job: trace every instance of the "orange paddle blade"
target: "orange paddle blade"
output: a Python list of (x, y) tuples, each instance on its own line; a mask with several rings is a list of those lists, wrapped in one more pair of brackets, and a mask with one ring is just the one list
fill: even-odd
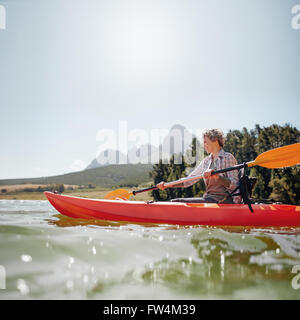
[(300, 143), (295, 143), (297, 144), (293, 144), (273, 149), (265, 152), (261, 154), (253, 161), (247, 163), (248, 167), (251, 167), (257, 165), (267, 168), (280, 168), (292, 166), (300, 164)]
[(132, 194), (132, 193), (125, 189), (119, 189), (112, 191), (105, 195), (104, 199), (111, 200), (117, 200), (119, 197), (119, 199), (128, 200)]

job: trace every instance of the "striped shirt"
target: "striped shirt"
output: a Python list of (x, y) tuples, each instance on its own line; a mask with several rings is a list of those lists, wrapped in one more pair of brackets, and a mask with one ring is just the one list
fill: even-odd
[[(188, 177), (196, 176), (200, 175), (201, 177), (207, 169), (219, 170), (234, 166), (238, 163), (234, 156), (230, 153), (226, 152), (222, 149), (221, 149), (216, 159), (213, 159), (212, 154), (202, 160), (200, 164), (190, 173)], [(237, 170), (234, 170), (223, 173), (220, 173), (219, 175), (229, 179), (231, 183), (227, 189), (222, 185), (218, 184), (215, 179), (212, 178), (204, 179), (205, 184), (206, 188), (206, 193), (212, 196), (217, 200), (221, 200), (225, 196), (229, 194), (227, 193), (235, 190), (238, 184), (239, 179)], [(199, 180), (195, 180), (193, 181), (188, 181), (184, 182), (184, 187), (188, 187), (192, 185)], [(242, 200), (239, 196), (234, 198), (234, 202), (238, 203)]]

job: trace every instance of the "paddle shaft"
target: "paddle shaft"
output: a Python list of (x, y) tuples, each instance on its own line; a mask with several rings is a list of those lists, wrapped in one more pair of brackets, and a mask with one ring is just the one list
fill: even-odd
[[(189, 181), (198, 180), (202, 178), (204, 178), (204, 176), (200, 175), (198, 176), (193, 176), (184, 178), (171, 182), (165, 184), (166, 188), (171, 187), (177, 184)], [(223, 173), (234, 170), (238, 170), (248, 165), (246, 164), (239, 164), (234, 166), (222, 169), (216, 171), (212, 171), (211, 175)], [(158, 189), (158, 187), (156, 186), (152, 186), (154, 187), (151, 187), (135, 191), (132, 191), (132, 194), (135, 195), (139, 193), (149, 191)]]

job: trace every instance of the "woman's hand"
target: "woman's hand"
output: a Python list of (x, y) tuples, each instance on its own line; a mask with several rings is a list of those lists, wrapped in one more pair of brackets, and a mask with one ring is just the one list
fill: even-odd
[(157, 188), (161, 190), (164, 190), (168, 187), (165, 186), (165, 182), (163, 181), (159, 183), (156, 185)]
[(207, 179), (211, 178), (215, 179), (219, 179), (219, 175), (217, 174), (212, 175), (213, 171), (213, 169), (207, 169), (204, 173), (204, 178)]

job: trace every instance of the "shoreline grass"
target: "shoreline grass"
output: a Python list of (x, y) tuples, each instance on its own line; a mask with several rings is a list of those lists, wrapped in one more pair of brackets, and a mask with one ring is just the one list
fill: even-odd
[[(62, 193), (65, 195), (76, 196), (86, 198), (103, 199), (107, 193), (113, 190), (120, 189), (118, 188), (109, 188), (97, 187), (92, 189), (88, 188), (77, 188), (73, 190), (66, 190)], [(25, 192), (20, 189), (16, 189), (13, 191), (6, 192), (4, 193), (0, 193), (0, 200), (47, 200), (47, 199), (43, 192)], [(145, 201), (154, 199), (150, 196), (150, 192), (145, 192), (132, 197), (131, 200), (140, 201)], [(121, 188), (130, 191), (138, 189), (140, 187), (132, 189), (133, 188)], [(38, 185), (35, 186), (38, 187)]]

